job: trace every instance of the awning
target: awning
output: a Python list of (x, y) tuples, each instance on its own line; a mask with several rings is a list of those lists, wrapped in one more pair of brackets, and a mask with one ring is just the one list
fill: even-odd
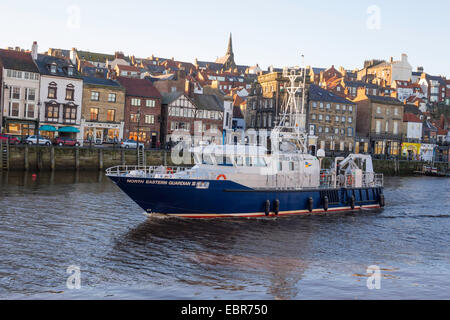
[(39, 130), (42, 131), (56, 132), (57, 130), (54, 126), (48, 125), (44, 125), (40, 127)]
[(80, 131), (80, 130), (74, 127), (73, 127), (67, 126), (69, 127), (60, 127), (58, 130), (58, 132), (67, 133), (79, 133)]

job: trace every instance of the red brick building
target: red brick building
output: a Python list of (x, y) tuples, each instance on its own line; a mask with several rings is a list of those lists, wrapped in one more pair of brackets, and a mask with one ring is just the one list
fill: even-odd
[(149, 80), (143, 79), (138, 79), (122, 77), (118, 77), (117, 80), (126, 90), (125, 103), (125, 111), (124, 116), (125, 120), (124, 129), (124, 138), (134, 139), (146, 143), (148, 147), (156, 147), (160, 138), (161, 106), (162, 96)]

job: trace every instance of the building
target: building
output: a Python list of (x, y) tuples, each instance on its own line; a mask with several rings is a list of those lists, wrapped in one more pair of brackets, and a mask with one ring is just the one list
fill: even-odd
[(162, 100), (162, 96), (149, 80), (123, 77), (118, 77), (117, 80), (126, 90), (125, 100), (124, 125), (124, 137), (145, 143), (150, 147), (155, 148), (160, 140), (161, 105)]
[(39, 119), (40, 125), (44, 126), (45, 130), (41, 130), (41, 134), (51, 137), (60, 136), (67, 136), (82, 141), (81, 129), (81, 113), (83, 89), (83, 80), (81, 75), (77, 70), (75, 65), (70, 59), (37, 54), (37, 44), (33, 46), (33, 57), (40, 73), (40, 115)]
[(421, 86), (417, 83), (413, 83), (410, 81), (405, 81), (397, 80), (393, 83), (392, 87), (396, 89), (396, 96), (398, 100), (403, 101), (407, 100), (412, 96), (420, 98), (424, 97), (424, 95)]
[(0, 50), (0, 111), (1, 109), (0, 120), (1, 132), (23, 137), (37, 133), (39, 102), (39, 90), (40, 76), (39, 71), (34, 63), (30, 53), (26, 52), (11, 50)]
[(141, 73), (140, 69), (134, 66), (116, 64), (115, 68), (114, 69), (116, 75), (121, 77), (140, 78), (141, 78)]
[(400, 80), (409, 81), (412, 77), (412, 67), (408, 61), (408, 56), (402, 53), (401, 60), (395, 61), (391, 56), (390, 61), (382, 61), (378, 60), (366, 61), (363, 69), (358, 72), (358, 79), (366, 82), (379, 81), (384, 80), (387, 85), (392, 85), (395, 80)]
[(423, 125), (423, 120), (418, 116), (412, 113), (405, 112), (404, 114), (403, 121), (403, 127), (404, 125), (403, 131), (405, 135), (405, 139), (404, 140), (408, 142), (420, 143), (422, 139)]
[(325, 150), (327, 154), (346, 153), (354, 151), (355, 139), (356, 116), (357, 112), (355, 103), (337, 95), (329, 91), (325, 90), (314, 84), (310, 84), (308, 93), (307, 126), (310, 136), (317, 136), (317, 148)]
[[(360, 151), (364, 149), (364, 152), (369, 152), (375, 155), (385, 155), (398, 156), (400, 152), (403, 130), (404, 105), (399, 100), (392, 97), (367, 95), (364, 89), (360, 89), (357, 97), (354, 101), (357, 105), (357, 119), (356, 123), (357, 139), (355, 144)], [(364, 143), (364, 148), (361, 147)]]
[(83, 77), (83, 100), (82, 107), (81, 134), (85, 142), (102, 143), (112, 143), (117, 142), (123, 139), (124, 133), (125, 89), (113, 80), (89, 77)]
[[(197, 108), (192, 98), (191, 98), (182, 91), (180, 92), (162, 92), (162, 111), (161, 134), (161, 142), (164, 146), (166, 143), (189, 139), (185, 136), (194, 136), (194, 123), (196, 120), (198, 113)], [(173, 132), (177, 130), (177, 136), (172, 136)]]
[(230, 70), (234, 70), (237, 68), (236, 64), (234, 60), (234, 55), (232, 45), (232, 34), (230, 33), (227, 51), (225, 55), (225, 56), (222, 57), (217, 59), (214, 63), (220, 64), (222, 65), (222, 69), (223, 71)]
[(434, 104), (445, 102), (447, 87), (446, 79), (442, 77), (438, 76), (432, 76), (425, 73), (422, 73), (421, 77), (419, 81), (419, 85), (421, 86), (426, 99), (429, 103)]

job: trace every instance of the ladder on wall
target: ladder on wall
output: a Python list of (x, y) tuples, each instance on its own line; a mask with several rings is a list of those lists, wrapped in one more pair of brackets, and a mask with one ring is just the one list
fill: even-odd
[(5, 142), (1, 141), (3, 142), (0, 142), (1, 162), (1, 170), (8, 170), (9, 168), (9, 146), (7, 141)]
[(140, 167), (145, 167), (146, 165), (146, 160), (144, 146), (139, 146), (138, 144), (137, 151), (137, 165)]

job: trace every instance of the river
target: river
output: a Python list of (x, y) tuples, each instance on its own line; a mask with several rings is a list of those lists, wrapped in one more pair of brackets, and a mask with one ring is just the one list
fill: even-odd
[[(58, 173), (10, 173), (0, 175), (0, 298), (5, 299), (286, 299), (450, 299), (450, 196), (449, 179), (426, 177), (400, 177), (385, 178), (386, 209), (382, 210), (327, 215), (282, 217), (274, 219), (236, 219), (190, 220), (157, 216), (149, 217), (101, 173), (72, 172)], [(379, 270), (376, 289), (368, 289), (369, 265)]]

